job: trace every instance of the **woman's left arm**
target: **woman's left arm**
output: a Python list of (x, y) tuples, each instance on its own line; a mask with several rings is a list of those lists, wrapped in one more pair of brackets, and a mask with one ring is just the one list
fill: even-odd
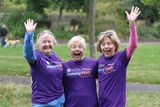
[(130, 57), (131, 57), (134, 51), (137, 47), (138, 41), (137, 31), (135, 23), (135, 21), (141, 12), (141, 10), (140, 12), (138, 7), (132, 7), (130, 15), (127, 11), (125, 11), (127, 16), (127, 18), (129, 22), (130, 26), (129, 24), (130, 35), (128, 44), (126, 50), (128, 59)]

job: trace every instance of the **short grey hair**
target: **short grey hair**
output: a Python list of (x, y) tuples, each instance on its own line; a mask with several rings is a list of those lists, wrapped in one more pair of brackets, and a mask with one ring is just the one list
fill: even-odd
[(77, 36), (72, 37), (69, 41), (67, 45), (68, 45), (68, 48), (70, 48), (73, 43), (76, 42), (80, 42), (83, 46), (85, 50), (86, 46), (85, 39), (80, 35), (75, 35)]
[(49, 34), (52, 38), (54, 47), (56, 44), (57, 46), (57, 42), (53, 33), (49, 30), (45, 30), (43, 31), (38, 34), (37, 33), (36, 44), (36, 48), (39, 48), (39, 38), (45, 34)]

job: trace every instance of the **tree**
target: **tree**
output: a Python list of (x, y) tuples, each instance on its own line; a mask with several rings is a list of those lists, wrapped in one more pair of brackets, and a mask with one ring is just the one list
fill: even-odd
[(60, 3), (59, 14), (60, 12), (58, 22), (58, 24), (60, 20), (63, 12), (63, 8), (64, 9), (68, 11), (71, 10), (71, 11), (75, 10), (79, 11), (81, 8), (85, 13), (86, 11), (86, 13), (88, 20), (89, 23), (88, 26), (89, 42), (90, 56), (95, 58), (95, 53), (96, 55), (95, 48), (95, 44), (94, 46), (95, 42), (95, 2), (97, 1), (93, 0), (61, 0), (61, 4), (60, 2), (55, 2), (57, 3), (55, 4)]
[(89, 20), (88, 28), (89, 38), (89, 42), (90, 56), (95, 58), (95, 53), (96, 55), (95, 48), (95, 44), (94, 46), (95, 42), (95, 35), (94, 37), (95, 33), (95, 4), (96, 0), (89, 0), (89, 9), (88, 22)]
[(78, 11), (82, 10), (82, 11), (87, 13), (88, 16), (88, 7), (87, 9), (88, 5), (88, 0), (55, 0), (53, 1), (54, 7), (54, 9), (58, 9), (57, 8), (59, 9), (59, 14), (57, 24), (58, 27), (61, 19), (62, 13), (63, 15), (63, 10), (69, 11), (73, 11), (77, 10)]
[(39, 14), (43, 14), (44, 12), (44, 8), (47, 7), (45, 8), (49, 7), (49, 6), (51, 2), (50, 0), (27, 0), (27, 10), (29, 11), (33, 11)]
[(61, 0), (60, 11), (59, 10), (60, 15), (59, 13), (59, 18), (58, 20), (60, 21), (61, 16), (63, 9), (69, 10), (73, 11), (72, 10), (76, 9), (78, 12), (81, 8), (85, 13), (86, 11), (86, 14), (88, 18), (88, 23), (89, 21), (88, 26), (89, 42), (89, 44), (90, 56), (95, 58), (96, 54), (95, 49), (95, 44), (94, 46), (95, 42), (95, 5), (96, 1), (94, 0), (77, 0), (79, 1), (73, 0)]
[(63, 15), (63, 10), (70, 11), (75, 11), (75, 10), (79, 11), (81, 10), (86, 13), (86, 15), (88, 19), (89, 24), (88, 25), (89, 42), (90, 54), (91, 57), (95, 57), (95, 37), (94, 39), (95, 31), (95, 0), (41, 0), (37, 1), (33, 0), (28, 0), (28, 7), (29, 7), (33, 10), (38, 13), (43, 13), (44, 11), (42, 10), (46, 7), (49, 7), (49, 5), (53, 4), (53, 9), (59, 9), (59, 15), (57, 23), (57, 28), (59, 25), (59, 23), (61, 19), (62, 13)]
[(123, 0), (115, 2), (119, 4), (118, 5), (119, 14), (124, 16), (125, 18), (126, 16), (124, 11), (127, 10), (129, 10), (127, 9), (132, 7), (130, 6), (138, 6), (142, 12), (141, 13), (139, 17), (139, 19), (144, 20), (145, 20), (145, 25), (149, 27), (153, 24), (158, 20), (160, 15), (159, 14), (160, 10), (159, 6), (160, 8), (160, 4), (159, 0)]
[(36, 17), (34, 13), (30, 12), (27, 12), (26, 10), (26, 6), (25, 2), (26, 4), (25, 0), (20, 0), (22, 1), (16, 0), (3, 0), (2, 9), (3, 7), (3, 15), (1, 19), (0, 18), (1, 22), (0, 23), (4, 23), (3, 24), (5, 23), (7, 27), (8, 28), (10, 33), (9, 32), (10, 36), (8, 37), (13, 38), (19, 38), (23, 37), (23, 34), (25, 30), (24, 29), (22, 26), (24, 21), (29, 18), (33, 18), (34, 19)]
[(59, 27), (59, 22), (60, 24), (62, 13), (63, 15), (63, 10), (70, 11), (75, 11), (75, 10), (79, 11), (81, 10), (85, 12), (88, 12), (87, 8), (88, 6), (88, 0), (41, 0), (35, 1), (37, 0), (28, 0), (27, 3), (28, 7), (28, 11), (33, 11), (37, 13), (41, 16), (45, 16), (46, 19), (46, 17), (44, 13), (44, 8), (48, 8), (49, 7), (53, 8), (53, 10), (58, 10), (59, 12), (59, 14), (57, 22), (57, 27)]
[(159, 0), (141, 0), (141, 3), (145, 6), (142, 8), (146, 11), (144, 11), (144, 16), (146, 24), (146, 26), (150, 26), (157, 20), (159, 20), (159, 14), (160, 10), (159, 6), (160, 8), (160, 4)]
[(2, 6), (3, 0), (0, 0), (0, 13), (2, 10)]

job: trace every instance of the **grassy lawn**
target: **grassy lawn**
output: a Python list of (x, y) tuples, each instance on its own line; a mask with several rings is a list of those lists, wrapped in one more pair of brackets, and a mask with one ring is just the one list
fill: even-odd
[[(30, 107), (31, 105), (31, 99), (30, 101), (31, 95), (31, 90), (30, 86), (26, 85), (27, 86), (22, 85), (8, 84), (0, 84), (0, 107)], [(126, 107), (160, 107), (160, 100), (159, 102), (160, 97), (160, 93), (152, 93), (136, 92), (127, 92), (127, 96)]]
[(31, 94), (31, 90), (30, 86), (19, 85), (11, 84), (0, 84), (0, 107), (31, 107), (31, 102), (30, 98)]
[(138, 82), (149, 83), (160, 84), (160, 44), (140, 44), (136, 51), (135, 52), (133, 57), (129, 65), (127, 75), (127, 81), (132, 82)]
[[(156, 84), (160, 84), (160, 46), (159, 46), (160, 44), (139, 44), (139, 46), (135, 52), (133, 57), (128, 67), (127, 77), (127, 81), (129, 82), (148, 83)], [(29, 76), (29, 65), (28, 65), (23, 57), (22, 52), (22, 47), (20, 46), (18, 47), (14, 47), (0, 48), (0, 75), (12, 75)], [(70, 59), (70, 57), (68, 49), (66, 45), (57, 45), (54, 50), (60, 57), (63, 61)], [(86, 56), (89, 56), (89, 52), (88, 47), (85, 53)], [(122, 44), (121, 49), (124, 49), (125, 45), (123, 45)], [(97, 56), (98, 58), (98, 54), (97, 52)]]
[(160, 97), (160, 93), (152, 93), (138, 92), (127, 92), (127, 96), (126, 107), (160, 107), (160, 100), (159, 102)]

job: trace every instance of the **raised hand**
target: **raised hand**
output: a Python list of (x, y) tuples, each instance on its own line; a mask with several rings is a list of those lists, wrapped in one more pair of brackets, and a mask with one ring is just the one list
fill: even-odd
[(134, 7), (134, 5), (131, 10), (131, 11), (130, 15), (126, 10), (125, 12), (127, 16), (127, 18), (130, 24), (134, 22), (135, 22), (135, 21), (141, 12), (141, 10), (140, 12), (138, 7)]
[(36, 27), (37, 23), (35, 23), (34, 24), (33, 19), (29, 19), (25, 22), (24, 23), (26, 30), (26, 32), (34, 32), (34, 31)]

